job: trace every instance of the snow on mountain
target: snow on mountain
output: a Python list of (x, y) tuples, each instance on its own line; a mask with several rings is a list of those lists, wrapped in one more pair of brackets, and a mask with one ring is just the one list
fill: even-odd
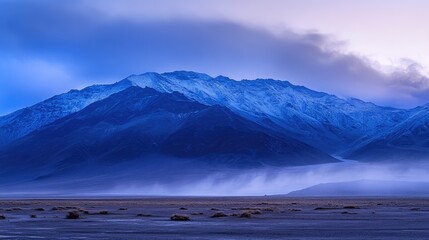
[(33, 131), (45, 125), (82, 109), (92, 103), (105, 98), (112, 94), (123, 90), (131, 86), (130, 81), (122, 81), (114, 84), (104, 85), (96, 85), (85, 88), (81, 90), (72, 90), (66, 93), (55, 96), (32, 106), (17, 111), (6, 116), (0, 117), (0, 147)]
[(223, 76), (219, 76), (214, 78), (206, 74), (184, 71), (159, 74), (151, 72), (139, 75), (132, 75), (117, 83), (110, 85), (95, 85), (79, 91), (75, 90), (56, 96), (30, 107), (18, 111), (0, 118), (0, 147), (37, 129), (80, 110), (92, 103), (96, 102), (131, 86), (149, 87), (161, 92), (170, 93), (176, 91), (183, 94), (188, 98), (206, 105), (221, 105), (246, 118), (286, 136), (292, 137), (327, 152), (339, 154), (354, 146), (361, 146), (377, 137), (382, 133), (386, 133), (396, 126), (410, 124), (404, 121), (415, 114), (415, 110), (407, 110), (383, 107), (356, 99), (343, 99), (326, 93), (314, 91), (304, 87), (294, 85), (288, 82), (269, 79), (243, 80), (237, 81)]
[(193, 72), (178, 71), (176, 72), (160, 74), (156, 73), (147, 73), (140, 75), (133, 75), (127, 78), (136, 85), (144, 87), (151, 87), (160, 91), (168, 92), (177, 91), (192, 99), (208, 105), (218, 104), (225, 106), (242, 115), (263, 123), (268, 119), (283, 130), (293, 134), (299, 139), (312, 145), (331, 152), (335, 152), (361, 138), (371, 136), (377, 132), (383, 131), (404, 120), (408, 115), (408, 111), (382, 107), (355, 99), (344, 100), (333, 95), (314, 91), (304, 87), (292, 85), (288, 82), (269, 79), (245, 80), (237, 81), (221, 76), (214, 78), (207, 75)]
[(429, 155), (429, 105), (423, 106), (410, 110), (410, 117), (389, 129), (373, 136), (373, 137), (360, 142), (344, 154), (349, 158), (363, 160), (371, 160), (394, 159), (404, 160), (413, 159), (427, 159)]
[[(90, 173), (106, 165), (137, 161), (143, 165), (147, 164), (163, 168), (163, 164), (159, 163), (158, 159), (169, 159), (170, 164), (191, 160), (201, 164), (216, 166), (220, 168), (250, 168), (266, 166), (285, 166), (327, 163), (339, 161), (329, 155), (321, 151), (290, 137), (284, 137), (249, 120), (221, 105), (208, 106), (189, 99), (179, 93), (162, 93), (150, 88), (142, 88), (133, 86), (94, 103), (79, 111), (45, 126), (12, 143), (0, 151), (0, 179), (7, 174), (17, 176), (36, 178), (58, 176), (64, 173), (74, 174), (86, 166)], [(117, 172), (108, 172), (113, 176)]]

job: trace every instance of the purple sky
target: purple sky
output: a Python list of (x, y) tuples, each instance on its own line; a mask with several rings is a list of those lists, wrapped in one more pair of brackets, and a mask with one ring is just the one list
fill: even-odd
[(282, 79), (317, 90), (335, 94), (341, 97), (354, 97), (380, 104), (407, 108), (429, 103), (428, 69), (429, 63), (429, 29), (426, 25), (429, 21), (429, 0), (371, 0), (353, 1), (331, 0), (305, 0), (301, 1), (275, 0), (267, 1), (201, 0), (91, 1), (17, 1), (2, 0), (0, 6), (0, 116), (73, 88), (79, 88), (96, 83), (114, 82), (134, 73), (157, 71), (191, 70), (215, 75), (224, 75), (237, 79), (269, 78)]

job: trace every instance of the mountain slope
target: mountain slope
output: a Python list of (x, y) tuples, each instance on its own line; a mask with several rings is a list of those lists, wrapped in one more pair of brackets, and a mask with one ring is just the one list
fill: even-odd
[(356, 146), (346, 153), (347, 158), (369, 161), (382, 160), (404, 160), (406, 161), (414, 159), (429, 160), (429, 105), (425, 106), (416, 108), (412, 111), (413, 113), (410, 117), (399, 124), (386, 131), (380, 133), (371, 138), (356, 145)]
[(382, 131), (386, 130), (402, 121), (408, 117), (408, 112), (403, 110), (381, 107), (355, 99), (344, 100), (329, 94), (313, 91), (304, 87), (293, 85), (286, 81), (280, 81), (265, 79), (235, 81), (221, 76), (213, 78), (205, 74), (190, 72), (180, 71), (169, 73), (160, 74), (154, 73), (147, 73), (140, 75), (133, 75), (127, 78), (136, 85), (144, 87), (151, 87), (163, 92), (179, 91), (189, 98), (208, 105), (220, 104), (247, 118), (258, 122), (274, 129), (291, 133), (298, 139), (311, 145), (332, 153), (338, 152), (349, 146), (358, 139)]
[[(391, 158), (398, 149), (403, 152), (403, 156), (412, 156), (408, 153), (415, 152), (423, 156), (427, 155), (427, 148), (424, 142), (425, 134), (411, 132), (409, 135), (407, 127), (417, 123), (426, 117), (424, 112), (416, 116), (420, 108), (406, 110), (382, 107), (355, 99), (342, 99), (335, 96), (311, 90), (301, 86), (293, 85), (286, 81), (279, 81), (268, 79), (246, 80), (237, 81), (221, 76), (213, 78), (205, 74), (182, 71), (168, 73), (147, 73), (140, 75), (133, 75), (117, 83), (110, 85), (97, 85), (86, 88), (79, 91), (75, 90), (54, 97), (35, 105), (0, 118), (0, 149), (4, 148), (10, 143), (48, 124), (81, 110), (90, 104), (96, 102), (131, 86), (149, 87), (165, 93), (179, 92), (188, 98), (209, 106), (223, 106), (246, 119), (283, 136), (291, 137), (326, 152), (349, 158), (363, 159), (368, 158), (376, 160), (385, 155)], [(418, 148), (412, 148), (403, 144), (398, 144), (398, 140), (405, 143), (408, 139), (415, 139)]]
[(76, 112), (82, 109), (92, 103), (105, 98), (112, 94), (123, 90), (131, 86), (130, 81), (122, 81), (118, 83), (106, 85), (96, 85), (85, 88), (79, 91), (77, 90), (72, 90), (66, 93), (55, 96), (44, 101), (2, 117), (0, 117), (0, 148), (13, 141), (45, 125), (53, 122), (72, 113)]
[(271, 165), (300, 165), (331, 162), (337, 161), (328, 155), (297, 140), (274, 132), (244, 118), (221, 106), (209, 106), (190, 100), (180, 93), (162, 93), (150, 88), (131, 87), (96, 102), (79, 111), (45, 126), (18, 140), (0, 152), (0, 174), (4, 175), (41, 177), (75, 172), (86, 166), (91, 168), (133, 160), (143, 161), (148, 164), (157, 164), (158, 158), (184, 159), (194, 159), (218, 166), (252, 167), (266, 164)]

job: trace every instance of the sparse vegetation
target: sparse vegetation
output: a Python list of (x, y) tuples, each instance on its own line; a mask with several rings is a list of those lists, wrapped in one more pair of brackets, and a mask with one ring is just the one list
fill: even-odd
[(37, 215), (33, 214), (29, 216), (32, 218), (37, 218)]
[(84, 209), (79, 209), (79, 212), (81, 212), (85, 214), (89, 214), (89, 211)]
[(355, 206), (345, 206), (342, 208), (347, 209), (361, 209), (359, 207)]
[(54, 207), (50, 209), (53, 211), (66, 210), (75, 209), (79, 209), (76, 207), (71, 207), (57, 206), (59, 207)]
[(173, 214), (170, 218), (170, 220), (175, 221), (189, 221), (191, 220), (189, 216), (185, 215)]
[(136, 217), (150, 217), (154, 215), (149, 214), (145, 214), (141, 213), (136, 215), (138, 216)]
[(239, 208), (231, 208), (231, 210), (263, 210), (261, 208), (247, 207), (243, 207)]
[(261, 210), (265, 211), (272, 212), (274, 211), (274, 208), (265, 208)]
[(38, 211), (45, 211), (45, 209), (43, 208), (36, 208), (33, 210)]
[(255, 204), (258, 205), (269, 205), (269, 203), (263, 202), (261, 203)]
[(251, 218), (252, 216), (252, 214), (248, 211), (244, 212), (243, 212), (238, 216), (241, 218)]
[(218, 212), (214, 213), (211, 217), (212, 218), (227, 217), (229, 215), (227, 215), (223, 212)]
[(258, 215), (263, 213), (259, 210), (254, 210), (249, 212), (252, 214), (255, 214)]
[(313, 210), (336, 210), (340, 208), (330, 207), (317, 207)]
[(23, 209), (16, 207), (12, 208), (11, 208), (4, 210), (8, 212), (16, 211), (20, 211)]
[(106, 210), (103, 210), (98, 212), (100, 213), (98, 214), (103, 215), (107, 215), (110, 213)]
[(80, 217), (79, 213), (76, 211), (72, 211), (68, 212), (68, 213), (66, 217), (68, 219), (79, 219)]
[(191, 213), (191, 215), (204, 215), (204, 213), (200, 212), (194, 212), (196, 213)]

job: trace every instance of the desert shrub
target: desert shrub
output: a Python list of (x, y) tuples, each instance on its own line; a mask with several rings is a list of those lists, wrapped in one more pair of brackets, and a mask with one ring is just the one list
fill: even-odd
[(258, 215), (263, 213), (259, 210), (254, 210), (249, 212), (252, 214), (255, 214)]
[(342, 208), (347, 209), (361, 209), (359, 207), (353, 206), (345, 206)]
[(217, 212), (215, 213), (210, 217), (213, 218), (226, 217), (227, 215), (223, 212)]
[(136, 215), (138, 216), (136, 217), (150, 217), (153, 215), (149, 214), (145, 214), (141, 213)]
[(238, 216), (241, 218), (251, 218), (252, 216), (252, 214), (250, 212), (246, 211), (247, 212), (243, 212)]
[(79, 219), (80, 217), (79, 213), (76, 211), (70, 211), (66, 216), (67, 219)]
[(313, 210), (335, 210), (339, 208), (331, 207), (317, 207)]
[(190, 217), (185, 215), (173, 214), (170, 218), (170, 220), (175, 221), (190, 221)]

